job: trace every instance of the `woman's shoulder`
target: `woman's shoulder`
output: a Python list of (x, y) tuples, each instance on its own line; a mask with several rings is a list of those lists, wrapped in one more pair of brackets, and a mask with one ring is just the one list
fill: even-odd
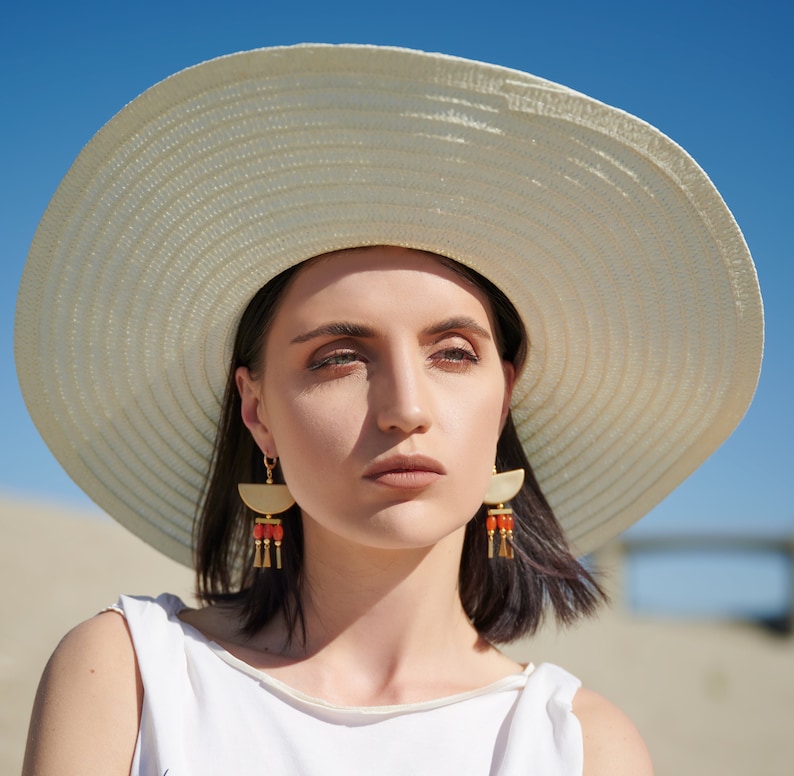
[(115, 612), (103, 612), (73, 628), (60, 642), (45, 668), (34, 704), (23, 774), (57, 774), (129, 773), (138, 730), (143, 693), (132, 642), (125, 619)]
[(592, 690), (582, 687), (576, 693), (573, 703), (573, 712), (579, 720), (582, 730), (584, 749), (584, 776), (652, 776), (653, 768), (648, 750), (637, 728), (627, 715), (605, 698)]
[[(135, 670), (135, 655), (131, 637), (126, 620), (119, 610), (113, 607), (96, 615), (72, 628), (61, 640), (54, 652), (47, 669), (53, 664), (74, 669), (85, 669), (93, 677), (102, 669), (113, 665), (120, 666), (124, 665)], [(98, 679), (111, 681), (115, 678), (111, 672), (99, 674)]]

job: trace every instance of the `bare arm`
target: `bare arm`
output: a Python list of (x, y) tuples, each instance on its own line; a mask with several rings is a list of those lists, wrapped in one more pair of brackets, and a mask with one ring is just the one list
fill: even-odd
[(106, 612), (78, 625), (59, 644), (44, 671), (34, 704), (22, 776), (129, 776), (140, 719), (143, 691), (130, 635), (125, 620), (118, 613)]
[(584, 742), (584, 776), (653, 776), (653, 768), (647, 748), (637, 729), (629, 718), (619, 709), (598, 694), (585, 689), (580, 689), (574, 699), (573, 710), (581, 724)]

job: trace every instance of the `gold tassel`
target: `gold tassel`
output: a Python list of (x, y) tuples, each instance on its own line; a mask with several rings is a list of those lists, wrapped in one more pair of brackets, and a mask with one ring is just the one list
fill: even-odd
[(271, 568), (272, 566), (270, 546), (270, 540), (267, 540), (266, 545), (266, 550), (265, 559), (263, 565), (264, 568)]
[(500, 543), (498, 555), (503, 558), (507, 558), (508, 556), (506, 538), (506, 530), (504, 526), (504, 521), (500, 519)]
[(282, 569), (282, 556), (281, 549), (284, 530), (280, 521), (273, 525), (273, 537), (276, 550), (276, 569)]
[(494, 556), (494, 536), (497, 525), (497, 519), (492, 510), (488, 510), (486, 520), (486, 527), (488, 539), (488, 553), (487, 557), (491, 560)]

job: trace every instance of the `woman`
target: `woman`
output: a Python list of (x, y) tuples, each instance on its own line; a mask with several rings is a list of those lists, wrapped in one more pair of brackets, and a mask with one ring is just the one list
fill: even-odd
[(531, 76), (454, 58), (373, 47), (309, 46), (251, 52), (203, 64), (159, 84), (125, 109), (94, 138), (64, 180), (34, 240), (18, 306), (16, 358), (31, 414), (69, 472), (107, 511), (168, 554), (196, 565), (205, 608), (190, 610), (168, 595), (153, 601), (128, 598), (68, 634), (47, 666), (34, 710), (25, 773), (237, 773), (269, 768), (275, 773), (651, 773), (647, 752), (635, 728), (619, 711), (557, 666), (518, 666), (492, 646), (533, 632), (548, 607), (564, 623), (593, 611), (602, 593), (571, 552), (586, 552), (642, 515), (717, 447), (739, 420), (752, 396), (761, 355), (761, 307), (752, 262), (731, 216), (703, 173), (679, 148), (641, 121)]

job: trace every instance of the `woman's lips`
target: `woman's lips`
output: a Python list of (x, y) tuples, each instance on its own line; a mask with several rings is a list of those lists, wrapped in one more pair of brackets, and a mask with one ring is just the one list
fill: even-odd
[(364, 474), (364, 478), (381, 485), (394, 488), (407, 489), (421, 489), (427, 487), (442, 478), (445, 474), (444, 467), (434, 459), (419, 455), (413, 456), (395, 456), (375, 462), (368, 467)]

